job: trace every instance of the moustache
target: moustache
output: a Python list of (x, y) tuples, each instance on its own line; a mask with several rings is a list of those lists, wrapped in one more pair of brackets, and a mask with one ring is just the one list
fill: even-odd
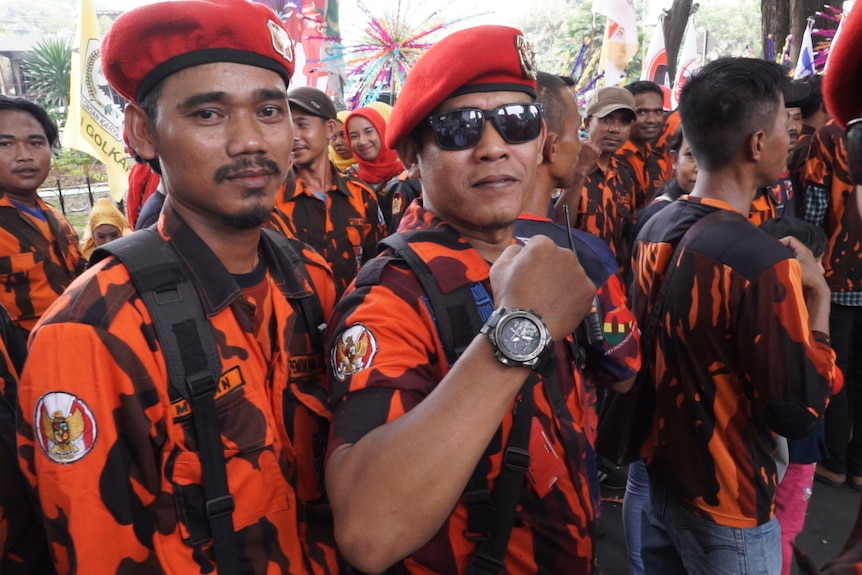
[(264, 168), (272, 174), (277, 176), (282, 174), (282, 170), (277, 163), (270, 159), (262, 157), (244, 158), (231, 165), (221, 167), (216, 170), (215, 177), (216, 183), (222, 183), (228, 179), (237, 175), (246, 170), (257, 168)]

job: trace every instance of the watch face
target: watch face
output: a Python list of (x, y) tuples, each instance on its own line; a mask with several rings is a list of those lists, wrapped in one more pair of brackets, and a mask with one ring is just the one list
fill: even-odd
[(499, 331), (499, 345), (514, 359), (520, 360), (531, 359), (537, 355), (542, 344), (542, 334), (538, 325), (530, 317), (516, 316), (505, 320)]

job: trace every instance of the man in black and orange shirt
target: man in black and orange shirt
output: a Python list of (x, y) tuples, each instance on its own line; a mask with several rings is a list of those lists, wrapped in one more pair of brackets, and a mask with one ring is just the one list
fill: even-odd
[[(529, 452), (535, 474), (520, 475), (511, 499), (512, 521), (492, 526), (492, 541), (501, 541), (500, 570), (520, 574), (565, 572), (580, 575), (594, 572), (594, 510), (589, 487), (586, 455), (591, 409), (568, 338), (587, 312), (596, 290), (572, 252), (539, 235), (523, 246), (512, 243), (512, 228), (534, 186), (545, 134), (540, 107), (535, 104), (536, 70), (531, 47), (519, 30), (501, 26), (483, 26), (456, 32), (438, 42), (416, 62), (397, 100), (387, 132), (387, 144), (397, 149), (406, 166), (418, 163), (424, 194), (409, 207), (397, 233), (425, 263), (442, 291), (469, 289), (478, 316), (489, 321), (479, 333), (470, 333), (463, 354), (450, 365), (434, 319), (448, 310), (432, 310), (421, 280), (389, 250), (365, 266), (333, 314), (328, 332), (334, 416), (326, 472), (339, 549), (360, 571), (378, 573), (390, 568), (401, 573), (464, 574), (487, 530), (467, 519), (487, 508), (464, 493), (475, 477), (493, 497), (515, 420), (533, 431), (534, 441), (517, 453)], [(512, 468), (512, 453), (506, 453), (506, 476)], [(504, 537), (499, 529), (511, 527), (511, 537)], [(521, 404), (520, 418), (512, 410)]]
[(807, 162), (801, 175), (805, 191), (802, 218), (824, 229), (829, 243), (823, 262), (827, 282), (832, 293), (831, 329), (833, 346), (838, 356), (838, 364), (845, 376), (845, 389), (834, 398), (826, 414), (826, 441), (828, 454), (816, 468), (816, 477), (831, 484), (848, 482), (858, 488), (862, 488), (862, 386), (862, 273), (862, 220), (859, 213), (860, 201), (858, 187), (852, 180), (848, 159), (846, 131), (835, 117), (812, 136)]
[[(787, 79), (780, 65), (757, 59), (727, 58), (710, 63), (688, 81), (682, 92), (680, 111), (687, 140), (698, 163), (698, 177), (691, 195), (673, 202), (646, 223), (636, 240), (632, 305), (641, 326), (659, 305), (654, 331), (641, 337), (654, 339), (656, 345), (645, 354), (655, 384), (656, 408), (653, 430), (643, 449), (650, 473), (650, 500), (644, 510), (642, 557), (647, 573), (742, 573), (767, 575), (780, 572), (782, 559), (780, 529), (774, 515), (774, 495), (779, 476), (776, 434), (798, 439), (814, 430), (835, 384), (835, 355), (829, 345), (829, 292), (814, 256), (793, 237), (778, 242), (751, 224), (746, 217), (756, 189), (775, 180), (785, 167), (789, 140), (782, 88)], [(673, 252), (687, 231), (702, 218), (710, 218), (697, 235), (684, 237), (685, 245)]]
[(672, 175), (672, 167), (663, 154), (654, 148), (653, 143), (662, 133), (665, 122), (665, 113), (663, 108), (664, 94), (660, 86), (654, 82), (642, 80), (630, 83), (624, 87), (635, 97), (635, 106), (636, 120), (632, 127), (630, 136), (618, 153), (630, 164), (640, 183), (642, 195), (635, 199), (635, 208), (639, 211), (654, 194)]
[(51, 151), (58, 138), (58, 129), (43, 108), (24, 99), (0, 96), (0, 301), (6, 308), (25, 338), (41, 316), (63, 291), (85, 268), (86, 262), (80, 250), (78, 237), (74, 229), (60, 212), (43, 201), (37, 194), (50, 169)]
[(590, 143), (598, 146), (600, 153), (585, 180), (579, 194), (570, 188), (568, 196), (562, 195), (556, 206), (557, 222), (561, 223), (562, 204), (566, 204), (576, 217), (573, 226), (606, 240), (613, 252), (623, 272), (630, 266), (630, 234), (635, 224), (637, 198), (643, 195), (639, 181), (629, 163), (622, 160), (617, 153), (629, 138), (632, 126), (636, 120), (634, 96), (622, 87), (605, 87), (596, 91), (590, 98), (584, 123), (590, 134)]
[(313, 246), (331, 266), (335, 278), (339, 297), (343, 293), (363, 263), (376, 255), (376, 243), (386, 235), (375, 192), (365, 182), (341, 174), (329, 159), (328, 148), (330, 138), (337, 129), (337, 113), (331, 100), (323, 91), (310, 87), (299, 87), (291, 90), (288, 95), (294, 127), (293, 166), (296, 176), (295, 186), (283, 186), (277, 197), (275, 220), (281, 220), (281, 226), (271, 223), (271, 227), (280, 228), (287, 235)]
[[(300, 302), (317, 294), (323, 314), (331, 312), (336, 295), (331, 273), (320, 255), (295, 240), (288, 240), (296, 257), (262, 230), (289, 165), (294, 133), (286, 93), (294, 65), (291, 40), (278, 16), (269, 7), (240, 0), (194, 0), (150, 4), (125, 13), (115, 21), (102, 46), (102, 65), (108, 81), (128, 101), (124, 122), (134, 149), (145, 159), (159, 161), (167, 194), (154, 241), (165, 242), (189, 277), (217, 346), (200, 353), (213, 353), (221, 366), (217, 392), (207, 397), (213, 418), (185, 399), (181, 382), (169, 381), (166, 345), (155, 328), (153, 314), (121, 261), (109, 256), (83, 274), (68, 288), (33, 332), (29, 358), (21, 379), (18, 451), (22, 469), (38, 493), (55, 565), (59, 573), (301, 574), (336, 571), (334, 548), (315, 533), (305, 505), (319, 498), (322, 484), (313, 450), (322, 451), (329, 414), (324, 404), (323, 359), (313, 345), (316, 321)], [(205, 473), (207, 448), (225, 477), (230, 496), (211, 497), (215, 474)], [(227, 529), (216, 529), (216, 519), (227, 515)]]

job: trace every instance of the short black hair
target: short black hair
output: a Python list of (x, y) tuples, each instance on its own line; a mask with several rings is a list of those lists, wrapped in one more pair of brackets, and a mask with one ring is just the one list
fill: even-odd
[(809, 96), (798, 102), (800, 107), (803, 119), (810, 118), (822, 108), (823, 104), (822, 84), (823, 76), (819, 75), (813, 75), (801, 80), (812, 88)]
[(543, 115), (549, 132), (559, 134), (564, 128), (567, 108), (565, 98), (572, 97), (564, 81), (557, 75), (539, 71), (537, 75), (537, 101), (543, 105), (544, 109)]
[(642, 80), (633, 82), (623, 87), (633, 95), (636, 96), (643, 93), (653, 93), (659, 95), (664, 101), (664, 93), (659, 85), (651, 81)]
[(575, 87), (576, 84), (575, 79), (568, 75), (558, 75), (558, 77), (568, 87)]
[(764, 221), (759, 227), (769, 235), (777, 239), (791, 236), (797, 239), (810, 250), (817, 259), (825, 254), (828, 244), (828, 239), (824, 231), (819, 227), (809, 222), (793, 217), (784, 217), (780, 216)]
[(51, 148), (56, 146), (58, 142), (59, 134), (57, 126), (43, 107), (33, 102), (23, 98), (4, 96), (0, 95), (0, 111), (5, 110), (22, 111), (28, 113), (36, 119), (42, 127)]
[(780, 64), (760, 59), (735, 57), (718, 59), (709, 63), (688, 79), (682, 90), (679, 108), (686, 139), (701, 169), (712, 170), (728, 166), (750, 135), (759, 130), (771, 132), (776, 114), (783, 101), (783, 88), (789, 80)]

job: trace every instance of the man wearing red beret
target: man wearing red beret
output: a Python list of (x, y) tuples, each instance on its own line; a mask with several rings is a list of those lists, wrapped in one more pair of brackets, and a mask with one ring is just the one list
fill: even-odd
[[(124, 121), (132, 147), (146, 160), (159, 160), (167, 196), (156, 231), (141, 231), (109, 244), (138, 247), (143, 237), (175, 263), (169, 273), (155, 262), (152, 274), (130, 274), (126, 259), (109, 255), (74, 282), (35, 329), (20, 392), (19, 452), (23, 469), (38, 493), (57, 571), (64, 573), (203, 573), (242, 574), (334, 572), (334, 550), (318, 540), (307, 504), (322, 497), (315, 459), (329, 415), (323, 404), (321, 345), (314, 347), (320, 318), (333, 307), (335, 290), (331, 274), (323, 260), (305, 245), (261, 232), (289, 166), (294, 137), (286, 90), (294, 67), (291, 41), (276, 14), (265, 6), (240, 0), (194, 0), (151, 4), (123, 14), (114, 24), (103, 44), (102, 65), (110, 84), (129, 100)], [(182, 297), (178, 311), (200, 306), (202, 313), (164, 329), (162, 305)], [(179, 358), (187, 377), (174, 378), (178, 350), (193, 356)], [(158, 282), (159, 290), (139, 286)]]
[(572, 332), (589, 310), (595, 289), (573, 253), (540, 236), (523, 246), (512, 242), (513, 225), (534, 188), (545, 132), (541, 106), (536, 103), (536, 71), (531, 48), (519, 30), (499, 26), (483, 26), (454, 33), (433, 46), (414, 66), (396, 103), (387, 131), (387, 145), (396, 149), (405, 165), (419, 165), (424, 197), (409, 206), (397, 233), (384, 241), (398, 246), (365, 265), (335, 311), (328, 332), (333, 418), (326, 472), (339, 549), (357, 569), (375, 573), (391, 568), (400, 573), (592, 573), (594, 569), (594, 512), (587, 471), (589, 404), (576, 368)]

